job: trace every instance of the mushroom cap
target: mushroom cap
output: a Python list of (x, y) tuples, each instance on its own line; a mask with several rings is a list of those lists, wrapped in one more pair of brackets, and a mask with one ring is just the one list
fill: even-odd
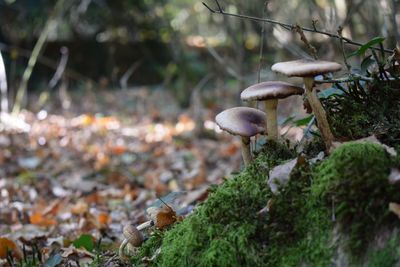
[(301, 59), (299, 60), (281, 62), (274, 64), (271, 69), (276, 72), (278, 72), (290, 77), (294, 76), (297, 77), (313, 77), (322, 74), (338, 71), (342, 69), (341, 65), (335, 62), (324, 61), (320, 60)]
[(241, 94), (241, 99), (245, 101), (250, 101), (257, 100), (259, 101), (271, 99), (280, 99), (288, 97), (292, 95), (300, 95), (304, 93), (304, 89), (289, 83), (280, 81), (267, 81), (269, 82), (264, 82), (252, 85), (244, 90)]
[(216, 122), (220, 128), (234, 135), (239, 135), (243, 137), (248, 137), (255, 136), (256, 134), (265, 132), (266, 124), (265, 120), (266, 114), (258, 109), (246, 107), (235, 107), (223, 111), (216, 116)]
[(143, 243), (144, 239), (143, 235), (136, 227), (133, 223), (129, 223), (125, 225), (123, 229), (123, 234), (124, 236), (132, 246), (137, 247), (141, 245)]

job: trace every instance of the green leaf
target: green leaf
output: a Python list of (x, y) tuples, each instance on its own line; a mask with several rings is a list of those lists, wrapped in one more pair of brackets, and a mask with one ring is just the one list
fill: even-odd
[(347, 58), (354, 56), (358, 56), (364, 54), (368, 49), (377, 44), (381, 43), (386, 39), (383, 37), (375, 37), (368, 42), (363, 45), (356, 51), (348, 55), (347, 54)]
[(80, 248), (82, 247), (86, 249), (88, 251), (93, 251), (94, 247), (94, 243), (93, 238), (91, 235), (86, 234), (82, 234), (79, 238), (74, 241), (73, 244), (76, 248)]
[(310, 115), (310, 116), (294, 121), (295, 125), (299, 127), (300, 126), (305, 126), (312, 120), (313, 116), (314, 115)]
[(367, 56), (369, 57), (364, 58), (362, 62), (361, 63), (361, 72), (364, 74), (366, 74), (368, 70), (368, 68), (373, 64), (377, 62), (372, 58), (372, 55)]
[(61, 263), (62, 259), (61, 255), (58, 253), (51, 255), (48, 259), (44, 264), (44, 267), (54, 267)]

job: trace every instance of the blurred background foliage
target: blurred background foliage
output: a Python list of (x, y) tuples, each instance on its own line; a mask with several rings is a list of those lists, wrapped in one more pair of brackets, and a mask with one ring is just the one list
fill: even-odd
[[(62, 9), (56, 16), (57, 25), (49, 34), (28, 85), (28, 92), (46, 90), (46, 85), (54, 73), (60, 58), (60, 47), (68, 47), (69, 53), (66, 75), (69, 89), (90, 88), (105, 88), (117, 90), (122, 87), (131, 89), (139, 85), (156, 85), (172, 91), (183, 107), (189, 105), (191, 97), (196, 90), (203, 87), (212, 91), (229, 88), (233, 96), (247, 85), (257, 82), (260, 40), (262, 23), (242, 20), (211, 14), (198, 0), (69, 0), (64, 2)], [(336, 33), (339, 26), (344, 26), (343, 35), (359, 42), (365, 42), (376, 36), (385, 36), (385, 47), (392, 49), (399, 40), (398, 21), (398, 0), (270, 0), (264, 13), (264, 0), (245, 1), (234, 0), (222, 0), (222, 7), (229, 12), (268, 18), (287, 23), (295, 23), (311, 28), (313, 19), (318, 29)], [(9, 96), (12, 101), (34, 46), (54, 10), (55, 0), (0, 0), (0, 49), (5, 60), (9, 86)], [(275, 61), (308, 56), (306, 50), (296, 34), (266, 23), (262, 69), (262, 81), (272, 77), (268, 69)], [(315, 34), (306, 33), (307, 37), (317, 49), (321, 59), (342, 61), (339, 41)], [(346, 52), (353, 52), (357, 47), (346, 46)], [(207, 1), (210, 6), (216, 5), (213, 1)]]

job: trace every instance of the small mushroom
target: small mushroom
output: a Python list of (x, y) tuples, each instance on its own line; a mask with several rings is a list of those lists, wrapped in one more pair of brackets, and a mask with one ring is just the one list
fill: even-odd
[(124, 238), (120, 246), (119, 251), (119, 256), (123, 258), (126, 254), (125, 253), (125, 248), (128, 244), (128, 249), (131, 250), (134, 248), (138, 247), (142, 244), (144, 240), (144, 236), (143, 235), (140, 231), (150, 227), (154, 224), (151, 220), (144, 223), (143, 223), (137, 227), (132, 223), (129, 223), (124, 226), (123, 230), (123, 234)]
[(319, 100), (315, 90), (313, 90), (314, 84), (314, 77), (318, 75), (339, 71), (342, 68), (340, 64), (333, 62), (317, 60), (302, 59), (298, 60), (277, 63), (272, 66), (272, 70), (290, 77), (302, 77), (305, 85), (305, 92), (310, 105), (316, 118), (318, 126), (328, 151), (334, 141), (334, 137), (329, 126), (325, 110)]
[(244, 101), (264, 101), (265, 103), (266, 114), (267, 132), (267, 139), (276, 141), (278, 138), (277, 111), (278, 99), (282, 99), (288, 97), (292, 95), (301, 95), (304, 93), (304, 89), (289, 83), (278, 81), (267, 81), (269, 82), (264, 82), (253, 85), (245, 89), (241, 94), (241, 99)]
[(231, 134), (241, 136), (242, 140), (242, 154), (245, 165), (247, 165), (251, 162), (252, 158), (250, 147), (250, 137), (254, 136), (260, 133), (264, 133), (266, 125), (265, 120), (266, 114), (263, 112), (257, 109), (246, 107), (235, 107), (223, 111), (216, 116), (216, 122), (220, 128), (226, 131)]

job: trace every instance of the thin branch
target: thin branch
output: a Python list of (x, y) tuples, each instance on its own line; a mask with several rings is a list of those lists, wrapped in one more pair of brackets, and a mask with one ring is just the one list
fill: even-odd
[(59, 64), (54, 75), (51, 80), (50, 80), (48, 85), (50, 90), (54, 88), (60, 80), (62, 77), (65, 71), (68, 60), (69, 52), (67, 47), (63, 46), (60, 50), (61, 58), (59, 62)]
[(351, 65), (348, 63), (346, 53), (345, 55), (345, 50), (344, 45), (343, 38), (342, 34), (343, 28), (342, 26), (339, 26), (337, 31), (339, 36), (340, 36), (340, 45), (345, 65), (348, 71), (351, 72)]
[[(284, 23), (266, 18), (262, 18), (251, 16), (226, 12), (220, 7), (218, 0), (214, 0), (218, 6), (218, 10), (213, 9), (209, 6), (206, 3), (202, 2), (203, 4), (210, 12), (227, 16), (236, 17), (242, 19), (265, 22), (280, 26), (285, 29), (291, 31), (295, 28), (295, 25)], [(314, 28), (300, 27), (303, 31), (316, 33), (327, 36), (332, 38), (341, 39), (347, 44), (360, 47), (364, 44), (354, 41), (348, 38), (342, 37), (336, 34), (329, 32), (319, 30)], [(393, 53), (393, 50), (387, 49), (383, 49), (387, 53)], [(371, 47), (371, 49), (380, 50), (380, 48), (375, 47)]]
[(315, 60), (319, 59), (318, 58), (317, 53), (317, 49), (312, 45), (311, 44), (308, 40), (304, 33), (304, 32), (301, 27), (297, 24), (296, 24), (294, 28), (294, 31), (298, 33), (302, 42), (304, 43)]
[[(374, 81), (374, 78), (361, 75), (359, 74), (353, 73), (347, 77), (335, 79), (319, 80), (314, 80), (314, 82), (318, 84), (331, 83), (339, 83), (352, 82), (357, 80), (369, 82)], [(388, 77), (384, 79), (387, 81), (394, 81), (398, 80), (396, 78)]]
[[(259, 59), (258, 74), (258, 78), (257, 80), (259, 84), (261, 81), (261, 73), (263, 57), (264, 46), (265, 32), (265, 22), (263, 22), (262, 24), (261, 33), (260, 44)], [(263, 17), (265, 17), (266, 10), (268, 5), (268, 1), (269, 0), (265, 1), (263, 9)]]

